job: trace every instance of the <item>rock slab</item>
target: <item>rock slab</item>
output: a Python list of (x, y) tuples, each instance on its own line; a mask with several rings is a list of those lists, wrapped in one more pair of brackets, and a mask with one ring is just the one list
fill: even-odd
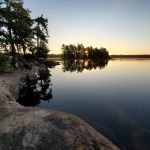
[[(85, 122), (77, 117), (69, 114), (57, 111), (45, 109), (37, 107), (25, 107), (21, 106), (17, 103), (13, 97), (15, 93), (12, 93), (16, 87), (18, 83), (13, 81), (13, 75), (8, 80), (8, 75), (5, 79), (0, 77), (0, 111), (1, 109), (0, 116), (0, 150), (120, 150), (115, 145), (89, 125)], [(16, 74), (15, 77), (17, 80)]]

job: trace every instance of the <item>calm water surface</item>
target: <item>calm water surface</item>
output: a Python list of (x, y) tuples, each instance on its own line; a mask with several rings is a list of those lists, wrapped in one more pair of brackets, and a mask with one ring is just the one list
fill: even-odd
[[(51, 70), (52, 75), (51, 80), (53, 84), (52, 90), (53, 94), (53, 99), (49, 102), (42, 101), (40, 106), (61, 111), (63, 111), (74, 114), (78, 116), (86, 121), (112, 141), (123, 149), (128, 150), (150, 150), (150, 60), (132, 59), (127, 60), (112, 60), (107, 63), (101, 67), (92, 66), (86, 62), (78, 64), (78, 68), (72, 63), (68, 66), (60, 65)], [(72, 66), (68, 68), (71, 64)]]

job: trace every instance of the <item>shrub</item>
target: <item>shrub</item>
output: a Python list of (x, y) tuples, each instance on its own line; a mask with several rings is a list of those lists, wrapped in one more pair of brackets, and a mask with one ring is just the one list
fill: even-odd
[(11, 60), (9, 56), (4, 54), (0, 53), (0, 73), (7, 73), (11, 71)]

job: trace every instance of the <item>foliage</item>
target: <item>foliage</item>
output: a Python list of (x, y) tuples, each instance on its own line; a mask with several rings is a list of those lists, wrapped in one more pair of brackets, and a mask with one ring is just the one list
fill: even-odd
[(29, 50), (32, 54), (32, 55), (37, 57), (38, 58), (43, 57), (41, 58), (46, 58), (49, 51), (47, 45), (48, 39), (47, 41), (48, 35), (48, 20), (42, 16), (32, 19), (30, 15), (32, 13), (28, 10), (30, 9), (25, 9), (22, 0), (1, 0), (0, 7), (0, 44), (1, 50), (0, 48), (1, 52), (2, 50), (9, 53), (13, 56), (13, 60), (14, 68), (16, 65), (16, 61), (17, 61), (16, 57), (18, 56), (17, 53), (22, 53), (25, 55)]
[(82, 44), (78, 44), (77, 46), (75, 45), (69, 44), (71, 45), (62, 45), (62, 49), (63, 57), (66, 59), (108, 59), (109, 57), (109, 53), (107, 49), (105, 48), (99, 48), (101, 49), (90, 47), (92, 46), (88, 47), (84, 47), (84, 45)]
[(46, 44), (45, 43), (41, 43), (43, 44), (39, 44), (41, 45), (39, 46), (35, 49), (35, 54), (34, 55), (37, 59), (42, 58), (47, 58), (48, 55), (47, 55), (49, 51), (49, 50)]
[(28, 38), (31, 32), (30, 26), (32, 25), (30, 15), (30, 11), (24, 8), (23, 9), (23, 4), (21, 0), (2, 0), (0, 12), (0, 43), (1, 41), (0, 45), (4, 48), (8, 50), (10, 49), (10, 53), (11, 53), (13, 57), (13, 63), (15, 68), (16, 64), (16, 50), (18, 50), (19, 51), (22, 46), (24, 50), (25, 44), (29, 38)]
[(48, 41), (47, 37), (48, 39), (48, 21), (45, 17), (44, 19), (42, 14), (41, 16), (34, 19), (33, 20), (34, 25), (33, 30), (33, 34), (34, 40), (37, 42), (32, 42), (32, 44), (30, 45), (32, 45), (29, 50), (35, 57), (35, 58), (39, 59), (40, 58), (47, 58), (49, 50), (47, 46)]
[(0, 53), (0, 73), (6, 73), (11, 71), (11, 65), (10, 67), (11, 62), (9, 56), (5, 55)]

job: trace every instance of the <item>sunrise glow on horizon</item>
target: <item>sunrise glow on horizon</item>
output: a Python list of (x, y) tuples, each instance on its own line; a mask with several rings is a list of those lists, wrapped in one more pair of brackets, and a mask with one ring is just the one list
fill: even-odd
[(82, 43), (86, 46), (100, 47), (104, 47), (108, 49), (111, 54), (150, 54), (150, 16), (150, 10), (149, 8), (150, 4), (150, 0), (46, 0), (42, 1), (30, 0), (24, 0), (24, 5), (31, 10), (34, 17), (44, 14), (44, 17), (48, 18), (49, 22), (49, 36), (50, 34), (49, 43), (49, 47), (52, 53), (57, 54), (61, 53), (61, 48), (62, 44), (75, 44)]

